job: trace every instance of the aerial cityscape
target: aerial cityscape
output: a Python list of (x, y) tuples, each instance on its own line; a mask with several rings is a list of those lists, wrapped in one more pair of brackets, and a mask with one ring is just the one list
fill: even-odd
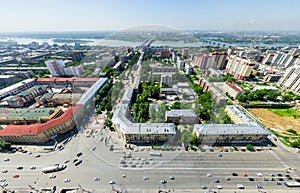
[(117, 1), (46, 0), (39, 2), (34, 0), (22, 1), (14, 0), (10, 1), (2, 0), (0, 4), (1, 24), (0, 31), (0, 192), (33, 193), (37, 192), (58, 193), (80, 193), (84, 192), (105, 193), (166, 193), (170, 192), (189, 193), (300, 193), (300, 35), (298, 7), (300, 3), (293, 1), (235, 1), (173, 0), (141, 2), (136, 0)]

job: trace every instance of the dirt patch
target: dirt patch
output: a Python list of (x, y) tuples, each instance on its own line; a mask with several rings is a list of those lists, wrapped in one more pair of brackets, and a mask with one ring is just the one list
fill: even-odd
[(297, 133), (300, 133), (300, 118), (296, 119), (295, 119), (291, 117), (283, 116), (279, 116), (273, 112), (269, 111), (271, 110), (260, 108), (252, 108), (248, 110), (250, 111), (249, 112), (259, 119), (263, 124), (264, 125), (269, 128), (274, 128), (283, 131), (285, 131), (289, 129), (293, 129), (297, 131)]

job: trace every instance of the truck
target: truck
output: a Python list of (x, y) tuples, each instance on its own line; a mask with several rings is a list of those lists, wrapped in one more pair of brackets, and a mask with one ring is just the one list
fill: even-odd
[(43, 168), (42, 171), (44, 173), (49, 173), (53, 172), (60, 171), (66, 168), (66, 166), (64, 165), (57, 164), (55, 165)]

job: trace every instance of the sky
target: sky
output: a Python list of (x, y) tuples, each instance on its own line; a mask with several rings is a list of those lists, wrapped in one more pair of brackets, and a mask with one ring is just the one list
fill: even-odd
[(113, 30), (124, 30), (139, 26), (152, 25), (162, 26), (173, 29), (186, 30), (224, 30), (233, 31), (237, 30), (250, 31), (300, 31), (300, 0), (0, 0), (0, 32), (23, 32), (46, 31), (90, 31)]

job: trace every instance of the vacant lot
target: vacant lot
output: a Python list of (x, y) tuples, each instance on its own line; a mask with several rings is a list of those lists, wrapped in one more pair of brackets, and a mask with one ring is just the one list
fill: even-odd
[(293, 129), (296, 130), (299, 135), (300, 131), (300, 118), (295, 119), (295, 118), (288, 116), (280, 116), (276, 114), (270, 110), (261, 108), (253, 108), (248, 110), (261, 121), (265, 126), (269, 128), (273, 128), (281, 130), (281, 131), (285, 131), (289, 129)]

